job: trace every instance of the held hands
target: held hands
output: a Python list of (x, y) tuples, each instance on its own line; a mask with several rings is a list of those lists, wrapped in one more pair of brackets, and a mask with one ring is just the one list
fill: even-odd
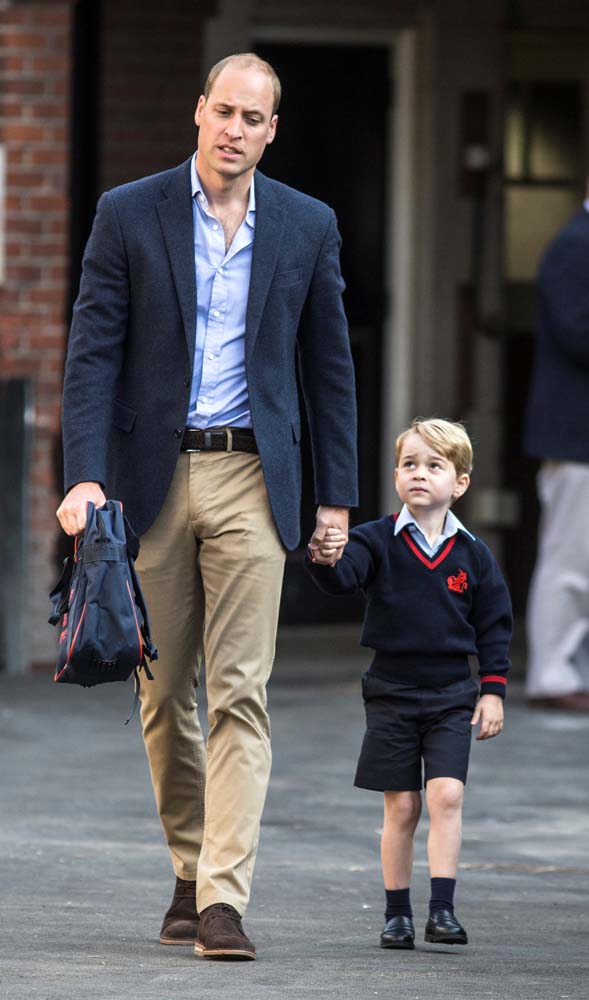
[(497, 735), (502, 731), (503, 725), (503, 701), (498, 695), (492, 694), (486, 694), (481, 697), (476, 706), (471, 722), (473, 727), (480, 723), (479, 733), (476, 737), (477, 740), (485, 740), (493, 737)]
[(323, 565), (333, 566), (341, 558), (344, 547), (348, 540), (348, 534), (349, 512), (347, 508), (319, 506), (317, 510), (317, 516), (316, 527), (308, 547), (309, 553), (313, 562)]
[(101, 507), (106, 502), (106, 498), (99, 484), (95, 482), (83, 482), (77, 484), (68, 492), (57, 511), (56, 515), (64, 532), (69, 535), (77, 535), (83, 532), (86, 524), (86, 514), (87, 504), (90, 500), (97, 507)]

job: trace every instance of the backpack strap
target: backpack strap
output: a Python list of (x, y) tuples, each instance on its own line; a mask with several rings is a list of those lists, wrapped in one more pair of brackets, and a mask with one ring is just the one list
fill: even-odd
[(70, 586), (75, 562), (74, 557), (68, 556), (64, 561), (61, 575), (51, 592), (49, 596), (53, 606), (52, 612), (48, 620), (49, 624), (53, 625), (57, 625), (63, 616), (68, 610)]
[[(128, 561), (135, 599), (141, 612), (143, 623), (141, 629), (144, 642), (144, 653), (148, 656), (150, 660), (156, 660), (158, 657), (158, 652), (151, 638), (151, 632), (149, 614), (141, 589), (133, 559), (130, 557)], [(144, 656), (142, 666), (143, 666), (149, 679), (153, 679), (146, 662)]]

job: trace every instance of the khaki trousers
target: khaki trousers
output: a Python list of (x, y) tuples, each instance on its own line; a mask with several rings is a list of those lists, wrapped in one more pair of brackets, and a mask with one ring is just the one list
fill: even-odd
[(538, 492), (542, 507), (537, 560), (530, 590), (527, 615), (528, 665), (526, 684), (527, 694), (532, 697), (565, 695), (589, 688), (589, 464), (565, 462), (545, 462), (538, 473)]
[[(168, 496), (156, 521), (142, 538), (137, 566), (152, 620), (152, 633), (160, 655), (153, 668), (154, 681), (141, 680), (141, 715), (144, 739), (157, 805), (177, 877), (197, 881), (197, 910), (222, 901), (233, 905), (242, 916), (247, 906), (271, 761), (269, 720), (266, 709), (266, 686), (272, 667), (285, 553), (271, 514), (259, 457), (241, 452), (181, 452)], [(196, 688), (204, 661), (210, 730), (205, 748), (196, 710)]]

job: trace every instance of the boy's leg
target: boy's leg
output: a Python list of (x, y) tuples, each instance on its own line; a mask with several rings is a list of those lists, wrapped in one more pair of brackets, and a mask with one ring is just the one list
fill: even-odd
[(421, 812), (421, 795), (419, 791), (384, 791), (384, 817), (381, 841), (381, 858), (385, 890), (396, 890), (408, 888), (410, 884), (413, 860), (413, 839)]
[(428, 839), (428, 852), (431, 880), (430, 914), (425, 931), (426, 943), (466, 944), (468, 940), (466, 932), (454, 914), (453, 900), (462, 836), (462, 808), (464, 788), (463, 782), (454, 778), (431, 778), (426, 785), (426, 800), (430, 817), (430, 831)]
[(464, 783), (454, 778), (431, 778), (426, 784), (426, 799), (430, 820), (430, 830), (428, 840), (428, 856), (431, 878), (455, 879), (462, 840), (462, 810), (464, 791)]
[(414, 948), (414, 935), (409, 896), (409, 889), (413, 858), (413, 837), (421, 811), (421, 771), (420, 738), (417, 722), (419, 700), (413, 687), (384, 680), (369, 670), (362, 678), (367, 727), (357, 768), (355, 783), (358, 787), (384, 791), (384, 817), (381, 844), (381, 859), (387, 900), (386, 923), (380, 939), (381, 948)]
[(478, 693), (478, 685), (469, 678), (443, 688), (424, 692), (422, 744), (426, 790), (426, 801), (430, 817), (430, 832), (428, 840), (428, 855), (432, 880), (432, 895), (430, 901), (430, 914), (425, 933), (425, 941), (453, 944), (467, 944), (467, 934), (453, 914), (453, 897), (462, 837), (462, 809), (465, 783), (467, 775), (472, 731), (471, 720)]
[(380, 943), (382, 948), (409, 949), (414, 948), (414, 930), (410, 900), (410, 887), (413, 859), (413, 839), (421, 811), (421, 795), (419, 791), (384, 791), (384, 817), (381, 841), (381, 857), (386, 899), (385, 926), (381, 935)]

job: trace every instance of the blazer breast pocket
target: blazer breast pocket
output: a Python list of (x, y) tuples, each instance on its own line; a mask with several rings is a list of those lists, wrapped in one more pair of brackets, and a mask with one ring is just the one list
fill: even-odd
[(121, 400), (116, 399), (114, 403), (112, 421), (114, 426), (127, 433), (130, 433), (135, 423), (137, 415), (136, 411), (126, 403)]
[(295, 285), (301, 282), (302, 278), (302, 268), (295, 268), (275, 273), (272, 283), (272, 287), (286, 287)]

